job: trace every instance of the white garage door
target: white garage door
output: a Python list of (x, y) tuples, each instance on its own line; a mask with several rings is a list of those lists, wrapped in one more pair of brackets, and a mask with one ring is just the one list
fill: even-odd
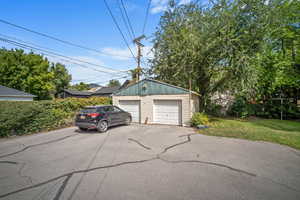
[(153, 113), (153, 121), (154, 123), (165, 124), (180, 125), (181, 123), (181, 101), (177, 100), (154, 100)]
[(120, 108), (128, 112), (132, 115), (132, 122), (139, 122), (140, 116), (140, 101), (136, 100), (120, 100), (119, 103)]

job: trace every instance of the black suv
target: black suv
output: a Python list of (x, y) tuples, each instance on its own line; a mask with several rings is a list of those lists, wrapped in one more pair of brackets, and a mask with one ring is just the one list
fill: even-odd
[(115, 106), (108, 106), (102, 105), (104, 106), (91, 106), (85, 107), (76, 115), (75, 124), (77, 126), (82, 130), (92, 129), (96, 129), (100, 132), (104, 132), (106, 131), (108, 127), (118, 125), (124, 124), (129, 125), (131, 122), (131, 114)]

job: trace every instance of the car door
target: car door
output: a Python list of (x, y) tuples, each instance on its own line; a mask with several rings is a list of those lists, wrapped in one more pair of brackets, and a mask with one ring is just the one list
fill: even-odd
[(110, 127), (111, 126), (116, 125), (118, 120), (118, 117), (114, 111), (114, 110), (113, 106), (108, 106), (104, 108), (105, 112), (107, 116), (107, 120)]
[(115, 121), (116, 124), (120, 124), (124, 123), (123, 118), (123, 114), (122, 116), (123, 112), (123, 111), (117, 107), (115, 106), (113, 106), (113, 110)]

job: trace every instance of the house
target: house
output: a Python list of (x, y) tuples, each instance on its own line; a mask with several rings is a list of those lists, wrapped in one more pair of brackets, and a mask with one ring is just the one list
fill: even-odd
[(132, 114), (132, 121), (135, 122), (149, 124), (167, 124), (176, 125), (189, 126), (191, 117), (194, 112), (198, 112), (199, 106), (199, 94), (196, 93), (183, 88), (179, 87), (155, 80), (149, 79), (145, 79), (118, 91), (113, 94), (112, 100), (114, 105), (118, 106), (128, 112)]
[(62, 93), (60, 95), (61, 98), (66, 98), (70, 97), (83, 98), (91, 97), (92, 93), (93, 92), (85, 91), (81, 91), (66, 89), (64, 89)]
[(36, 96), (22, 91), (11, 88), (4, 86), (0, 85), (0, 101), (33, 101), (33, 98), (36, 97)]
[(115, 87), (101, 87), (97, 90), (93, 92), (91, 91), (80, 91), (76, 90), (64, 89), (62, 93), (60, 95), (61, 98), (75, 97), (78, 98), (86, 98), (95, 96), (102, 97), (109, 97), (121, 87), (117, 86)]
[(92, 93), (92, 96), (97, 96), (108, 97), (112, 96), (113, 93), (118, 91), (120, 87), (121, 86), (116, 86), (112, 87), (103, 87), (96, 91)]

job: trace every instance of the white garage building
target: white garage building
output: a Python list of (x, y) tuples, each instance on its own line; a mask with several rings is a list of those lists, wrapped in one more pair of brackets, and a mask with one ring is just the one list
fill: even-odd
[(131, 113), (133, 122), (143, 123), (148, 124), (163, 124), (178, 125), (189, 126), (191, 117), (194, 112), (198, 112), (199, 102), (199, 95), (196, 93), (183, 88), (179, 87), (155, 80), (149, 79), (144, 79), (132, 85), (117, 92), (113, 96), (113, 104)]

